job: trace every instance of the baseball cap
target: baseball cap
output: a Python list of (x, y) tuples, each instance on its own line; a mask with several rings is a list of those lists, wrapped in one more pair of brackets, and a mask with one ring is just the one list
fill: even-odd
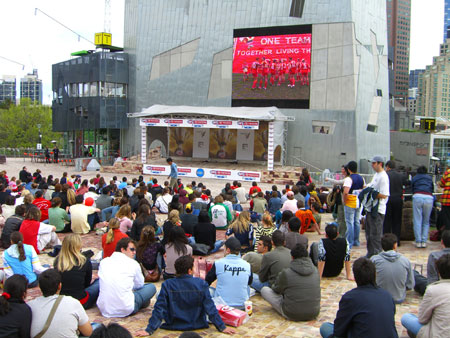
[(375, 156), (373, 157), (371, 162), (373, 163), (377, 162), (381, 162), (384, 163), (384, 161), (383, 157), (376, 155), (378, 156)]
[(225, 247), (230, 249), (232, 251), (240, 251), (241, 247), (241, 244), (239, 240), (233, 236), (229, 238), (228, 238), (225, 243)]

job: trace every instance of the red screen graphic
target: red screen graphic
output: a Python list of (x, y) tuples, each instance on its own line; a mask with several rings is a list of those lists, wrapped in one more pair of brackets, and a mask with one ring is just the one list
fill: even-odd
[(304, 59), (310, 69), (311, 61), (311, 33), (306, 34), (298, 34), (278, 35), (266, 36), (244, 37), (234, 38), (233, 63), (233, 73), (243, 73), (244, 66), (250, 67), (257, 57), (260, 61), (264, 57), (266, 60), (282, 62), (288, 62), (290, 57), (295, 61)]

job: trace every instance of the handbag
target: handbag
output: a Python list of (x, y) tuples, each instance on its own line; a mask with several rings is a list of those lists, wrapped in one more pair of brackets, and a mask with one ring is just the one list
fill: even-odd
[(52, 321), (56, 311), (61, 301), (64, 296), (63, 295), (59, 295), (56, 300), (52, 308), (42, 330), (34, 337), (37, 338), (41, 338), (47, 331)]
[(149, 272), (143, 265), (144, 264), (140, 263), (141, 269), (144, 276), (144, 282), (148, 283), (151, 282), (155, 282), (159, 281), (161, 273), (160, 272), (158, 267), (157, 267)]

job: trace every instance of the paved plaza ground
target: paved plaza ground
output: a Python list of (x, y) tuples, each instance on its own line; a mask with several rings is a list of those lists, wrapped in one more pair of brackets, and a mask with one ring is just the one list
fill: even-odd
[[(284, 319), (271, 309), (270, 305), (258, 295), (251, 298), (253, 302), (253, 314), (248, 322), (237, 329), (237, 337), (319, 337), (319, 326), (324, 322), (334, 320), (341, 295), (356, 286), (355, 282), (347, 281), (343, 271), (339, 277), (330, 279), (324, 278), (321, 282), (321, 311), (316, 320), (307, 322), (291, 322)], [(146, 309), (131, 317), (112, 319), (102, 317), (97, 307), (87, 311), (91, 321), (107, 323), (113, 321), (125, 326), (133, 333), (138, 330), (145, 327), (150, 316), (155, 299), (152, 299), (151, 305)], [(8, 160), (6, 165), (0, 166), (0, 170), (7, 170), (9, 177), (17, 176), (23, 165), (27, 166), (28, 170), (34, 172), (35, 168), (40, 168), (44, 175), (52, 174), (56, 177), (61, 177), (62, 171), (74, 172), (72, 167), (63, 167), (53, 164), (32, 163), (28, 160), (24, 163), (22, 159)], [(403, 242), (398, 251), (407, 257), (413, 265), (423, 265), (423, 273), (426, 274), (426, 264), (429, 253), (440, 249), (440, 243), (431, 241), (426, 249), (416, 249), (411, 242)], [(407, 337), (406, 331), (402, 327), (400, 321), (402, 315), (409, 312), (417, 314), (421, 297), (413, 291), (408, 291), (405, 303), (396, 306), (396, 326), (400, 337)], [(92, 233), (82, 236), (83, 243), (85, 249), (92, 249), (96, 254), (101, 248), (101, 237)], [(365, 232), (361, 230), (361, 246), (352, 250), (351, 257), (352, 261), (366, 254)], [(211, 190), (215, 196), (224, 185), (225, 181), (209, 180), (202, 180)], [(212, 325), (209, 329), (197, 331), (202, 337), (213, 337), (221, 335)], [(176, 337), (181, 333), (175, 331), (157, 330), (153, 336), (158, 337)], [(53, 259), (44, 253), (39, 256), (41, 263), (53, 264)], [(39, 288), (34, 288), (29, 291), (27, 299), (31, 299), (40, 295)], [(213, 255), (206, 257), (207, 260), (214, 260), (223, 257), (223, 249)], [(316, 233), (307, 233), (310, 244), (320, 238)], [(327, 214), (322, 217), (322, 230), (325, 223), (332, 220), (331, 214)], [(96, 172), (81, 172), (82, 176), (87, 178), (95, 176)], [(110, 179), (114, 174), (102, 173), (105, 178)], [(218, 231), (218, 238), (224, 238), (224, 231)], [(158, 215), (158, 220), (163, 221), (166, 216)], [(155, 283), (158, 290), (163, 282)], [(263, 189), (271, 186), (262, 184)], [(244, 183), (245, 188), (251, 184)], [(60, 234), (61, 240), (64, 235)]]

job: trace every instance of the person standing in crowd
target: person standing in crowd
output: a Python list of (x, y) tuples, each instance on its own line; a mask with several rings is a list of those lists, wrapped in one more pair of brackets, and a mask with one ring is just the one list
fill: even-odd
[(450, 230), (450, 167), (448, 167), (440, 180), (439, 185), (443, 190), (443, 194), (440, 199), (441, 205), (441, 210), (440, 215), (437, 226), (439, 231)]
[(170, 167), (170, 173), (168, 177), (170, 179), (169, 186), (172, 190), (175, 190), (177, 187), (178, 171), (176, 163), (175, 164), (170, 156), (167, 160), (166, 160)]
[(340, 337), (389, 338), (398, 338), (395, 323), (395, 304), (389, 292), (376, 286), (376, 269), (374, 263), (362, 256), (353, 263), (353, 273), (356, 281), (357, 287), (349, 291), (343, 295), (339, 303), (339, 307), (334, 324), (328, 323), (324, 323), (320, 328), (320, 333), (323, 338)]
[(383, 227), (384, 216), (386, 211), (386, 204), (389, 197), (389, 179), (384, 169), (384, 159), (380, 156), (375, 156), (372, 160), (372, 167), (376, 173), (373, 177), (371, 182), (366, 186), (369, 188), (376, 194), (375, 200), (366, 216), (365, 230), (367, 243), (367, 256), (368, 258), (382, 251), (381, 242)]
[(363, 178), (357, 172), (357, 164), (355, 161), (351, 161), (346, 165), (349, 175), (344, 179), (343, 188), (343, 192), (344, 212), (347, 230), (346, 236), (350, 249), (354, 246), (359, 246), (360, 242), (359, 238), (360, 232), (360, 205), (357, 196), (363, 188), (365, 183)]
[(397, 246), (400, 246), (401, 227), (402, 221), (403, 197), (403, 188), (406, 182), (406, 177), (395, 170), (396, 165), (394, 161), (386, 161), (386, 172), (389, 178), (389, 198), (386, 207), (386, 212), (384, 221), (383, 226), (383, 233), (392, 233), (396, 235), (398, 240)]
[(427, 174), (427, 170), (425, 166), (421, 166), (417, 169), (417, 173), (413, 178), (411, 182), (413, 197), (413, 219), (415, 242), (417, 248), (426, 248), (430, 223), (430, 216), (432, 211), (434, 200), (433, 196), (434, 186), (431, 176)]

